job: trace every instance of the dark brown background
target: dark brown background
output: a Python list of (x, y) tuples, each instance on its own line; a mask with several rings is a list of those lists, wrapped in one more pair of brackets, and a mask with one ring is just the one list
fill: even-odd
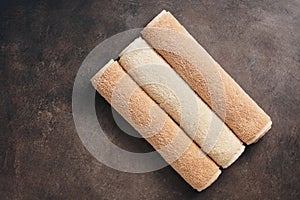
[[(300, 2), (296, 0), (235, 1), (231, 0), (175, 1), (154, 0), (138, 1), (117, 1), (69, 0), (61, 2), (56, 0), (34, 1), (1, 1), (1, 54), (0, 81), (1, 87), (0, 114), (0, 199), (163, 199), (300, 199), (299, 147), (300, 47)], [(216, 59), (271, 117), (273, 122), (273, 129), (256, 144), (249, 146), (241, 157), (228, 169), (224, 170), (219, 180), (206, 190), (199, 194), (183, 181), (170, 167), (154, 172), (142, 174), (131, 174), (117, 171), (107, 167), (92, 157), (82, 144), (76, 132), (72, 116), (71, 103), (72, 90), (74, 79), (82, 61), (96, 45), (113, 35), (131, 28), (142, 27), (163, 9), (170, 10), (190, 32)], [(99, 121), (106, 126), (106, 132), (113, 141), (120, 146), (135, 151), (152, 150), (145, 141), (126, 136), (115, 126), (109, 105), (97, 94), (96, 99), (98, 112), (103, 112), (107, 117)]]

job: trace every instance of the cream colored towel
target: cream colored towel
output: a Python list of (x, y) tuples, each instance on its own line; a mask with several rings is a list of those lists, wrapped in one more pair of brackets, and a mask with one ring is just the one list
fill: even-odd
[(219, 165), (225, 168), (232, 164), (241, 154), (244, 150), (244, 146), (242, 143), (223, 122), (220, 118), (216, 116), (212, 110), (203, 102), (177, 73), (140, 37), (133, 42), (121, 53), (119, 62), (121, 65), (134, 80), (166, 111), (201, 148), (205, 152)]

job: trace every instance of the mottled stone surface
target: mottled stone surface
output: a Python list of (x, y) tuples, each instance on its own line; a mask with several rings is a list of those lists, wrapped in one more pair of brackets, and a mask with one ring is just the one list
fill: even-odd
[[(159, 0), (133, 1), (125, 1), (67, 0), (62, 2), (57, 0), (31, 1), (1, 0), (0, 25), (1, 54), (0, 73), (0, 131), (0, 199), (300, 199), (299, 143), (300, 123), (300, 1), (294, 0), (236, 1), (232, 0), (170, 1)], [(272, 117), (273, 129), (256, 144), (249, 146), (237, 162), (224, 171), (218, 181), (205, 191), (198, 193), (188, 185), (169, 167), (153, 172), (142, 174), (133, 174), (120, 172), (105, 166), (92, 157), (82, 144), (76, 132), (72, 116), (72, 88), (77, 71), (85, 57), (98, 44), (113, 35), (131, 28), (142, 27), (163, 9), (170, 10), (190, 32), (263, 109)], [(98, 112), (103, 112), (106, 117), (99, 120), (106, 128), (106, 132), (114, 143), (132, 151), (148, 151), (152, 149), (143, 139), (135, 139), (122, 133), (114, 124), (110, 107), (98, 94), (96, 98)]]

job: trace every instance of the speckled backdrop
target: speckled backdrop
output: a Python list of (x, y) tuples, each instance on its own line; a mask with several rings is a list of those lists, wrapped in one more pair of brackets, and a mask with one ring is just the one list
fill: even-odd
[[(300, 99), (300, 0), (235, 1), (231, 0), (171, 1), (157, 0), (135, 1), (56, 0), (32, 1), (2, 0), (0, 17), (1, 36), (0, 91), (0, 199), (300, 199), (299, 167)], [(163, 9), (170, 10), (190, 32), (226, 70), (273, 119), (273, 129), (256, 144), (249, 146), (239, 160), (228, 169), (224, 170), (219, 180), (206, 190), (198, 194), (188, 185), (169, 167), (154, 172), (142, 174), (131, 174), (117, 171), (107, 167), (92, 157), (82, 144), (76, 132), (72, 116), (71, 104), (72, 88), (77, 71), (85, 57), (98, 44), (112, 35), (131, 28), (142, 27)], [(126, 149), (138, 152), (152, 149), (143, 139), (136, 139), (126, 135), (117, 128), (113, 120), (110, 107), (100, 96), (96, 95), (97, 111), (105, 113), (106, 117), (98, 120), (106, 127), (106, 133), (113, 142)]]

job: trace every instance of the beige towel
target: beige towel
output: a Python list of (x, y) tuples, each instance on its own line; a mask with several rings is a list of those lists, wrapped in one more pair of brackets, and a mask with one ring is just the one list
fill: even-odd
[(163, 11), (148, 24), (141, 34), (145, 39), (171, 66), (179, 75), (183, 77), (190, 86), (226, 123), (241, 140), (248, 144), (254, 143), (270, 129), (272, 123), (270, 118), (244, 91), (201, 46), (169, 12)]
[(219, 165), (225, 168), (232, 164), (241, 154), (244, 150), (244, 146), (242, 143), (231, 131), (198, 96), (174, 70), (140, 37), (133, 42), (121, 53), (119, 62), (127, 72), (148, 94), (151, 97), (166, 111), (201, 148), (205, 152)]
[(210, 185), (217, 179), (221, 172), (216, 164), (200, 150), (198, 146), (190, 140), (190, 139), (166, 113), (126, 74), (118, 62), (111, 61), (106, 65), (91, 79), (91, 81), (96, 90), (123, 116), (162, 156), (191, 186), (199, 191), (203, 190)]

